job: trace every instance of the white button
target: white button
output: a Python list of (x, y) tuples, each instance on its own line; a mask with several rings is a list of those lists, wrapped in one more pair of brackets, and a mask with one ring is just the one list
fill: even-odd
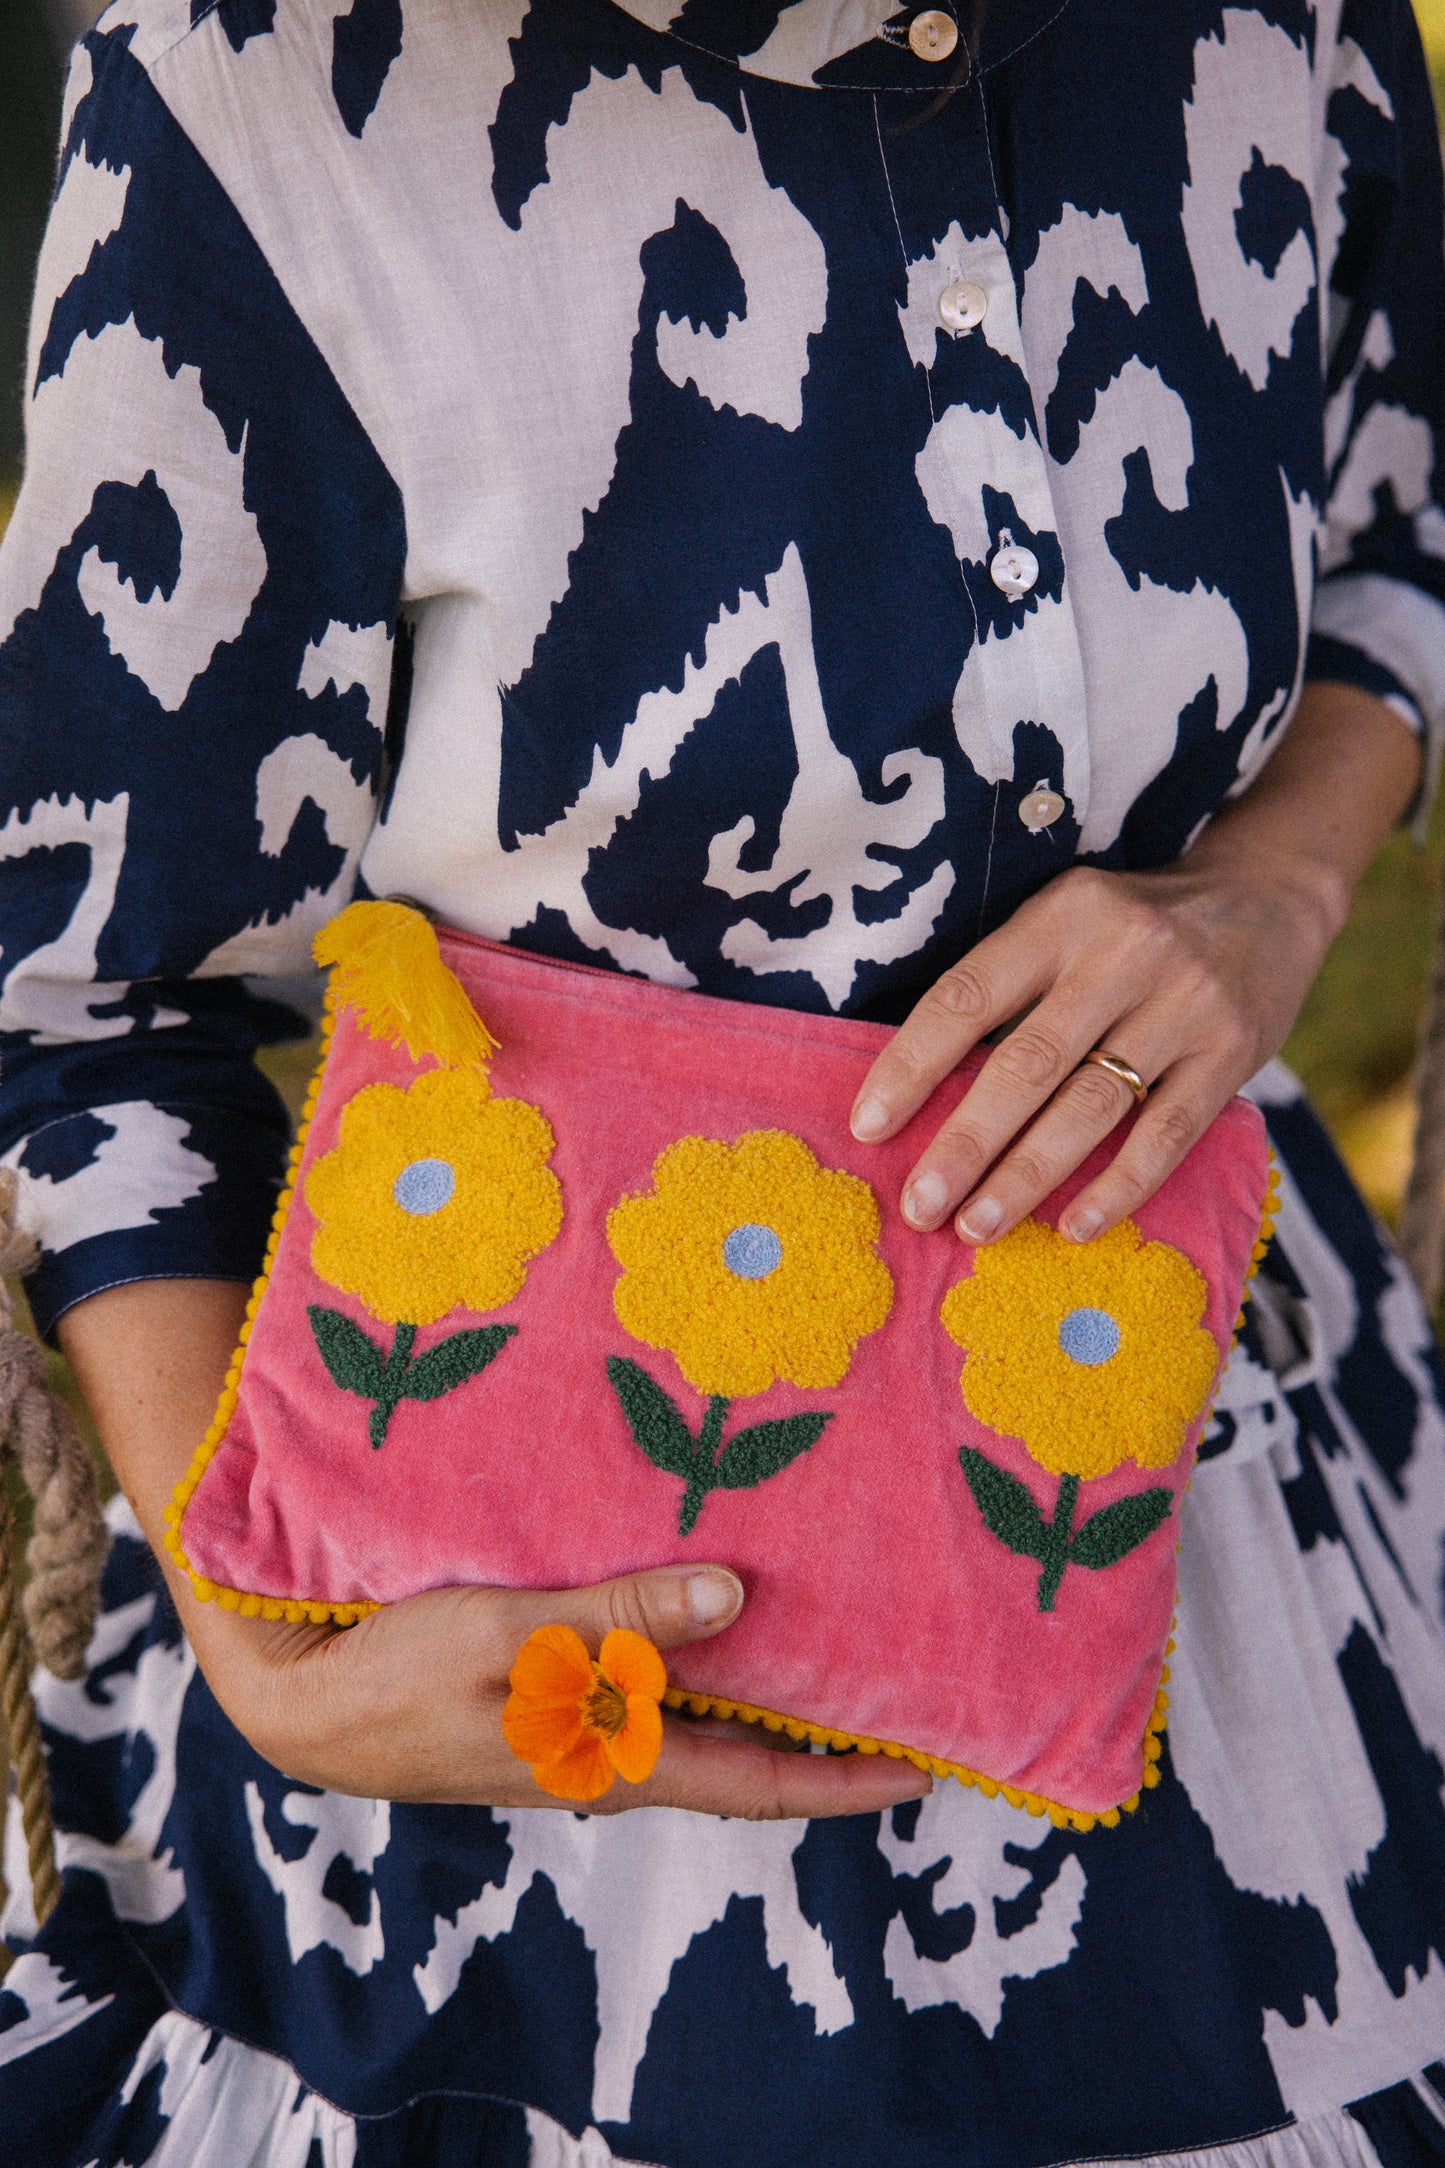
[(945, 288), (939, 297), (938, 308), (939, 317), (945, 328), (955, 335), (970, 332), (982, 322), (987, 312), (988, 298), (984, 289), (976, 283), (958, 279)]
[(1046, 779), (1041, 779), (1030, 793), (1021, 800), (1018, 810), (1020, 820), (1031, 833), (1038, 833), (1054, 824), (1065, 810), (1065, 799), (1050, 787)]
[(915, 56), (927, 62), (942, 62), (952, 54), (958, 42), (958, 28), (955, 19), (943, 10), (929, 9), (915, 16), (909, 26), (908, 43)]
[(1040, 567), (1034, 552), (1010, 541), (996, 551), (990, 562), (989, 571), (994, 584), (1011, 600), (1017, 600), (1031, 591), (1038, 581)]

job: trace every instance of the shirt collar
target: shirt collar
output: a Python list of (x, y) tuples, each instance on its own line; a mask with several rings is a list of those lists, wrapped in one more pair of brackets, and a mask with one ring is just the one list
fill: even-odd
[(803, 86), (939, 90), (956, 72), (956, 61), (940, 63), (918, 60), (908, 46), (908, 25), (924, 4), (900, 9), (893, 0), (773, 0), (615, 0), (634, 19), (754, 75)]

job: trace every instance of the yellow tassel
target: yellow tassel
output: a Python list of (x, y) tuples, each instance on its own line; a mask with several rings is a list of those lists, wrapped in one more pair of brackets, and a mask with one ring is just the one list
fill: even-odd
[(381, 901), (352, 903), (317, 934), (312, 947), (318, 964), (332, 967), (331, 993), (334, 1004), (352, 1009), (371, 1036), (405, 1046), (414, 1061), (429, 1055), (445, 1066), (483, 1070), (498, 1045), (476, 1012), (458, 979), (442, 960), (434, 930), (422, 913), (401, 903)]

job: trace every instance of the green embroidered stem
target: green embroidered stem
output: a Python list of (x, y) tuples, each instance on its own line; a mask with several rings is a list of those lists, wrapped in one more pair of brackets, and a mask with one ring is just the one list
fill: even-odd
[(390, 1421), (400, 1400), (405, 1396), (405, 1381), (411, 1350), (416, 1338), (417, 1328), (413, 1323), (401, 1322), (397, 1326), (393, 1347), (382, 1372), (381, 1391), (369, 1417), (369, 1433), (372, 1449), (379, 1449), (384, 1441)]
[(729, 1402), (724, 1396), (711, 1396), (694, 1450), (686, 1487), (679, 1514), (679, 1535), (686, 1536), (693, 1530), (708, 1491), (714, 1487), (716, 1459)]
[(1061, 1477), (1053, 1519), (1045, 1525), (1041, 1573), (1038, 1591), (1038, 1607), (1041, 1612), (1051, 1611), (1070, 1552), (1070, 1536), (1080, 1483), (1078, 1475), (1066, 1474)]
[(606, 1373), (635, 1444), (655, 1467), (683, 1480), (684, 1492), (679, 1511), (679, 1532), (685, 1536), (693, 1530), (706, 1497), (714, 1490), (748, 1490), (776, 1475), (816, 1443), (832, 1417), (830, 1412), (803, 1413), (744, 1427), (723, 1446), (722, 1432), (730, 1402), (724, 1396), (712, 1395), (698, 1435), (694, 1437), (672, 1398), (630, 1358), (608, 1356)]
[(1043, 1568), (1038, 1585), (1038, 1610), (1051, 1613), (1066, 1564), (1097, 1571), (1115, 1564), (1149, 1538), (1169, 1516), (1173, 1505), (1173, 1491), (1160, 1486), (1125, 1496), (1091, 1514), (1075, 1529), (1073, 1524), (1081, 1480), (1075, 1473), (1061, 1476), (1053, 1518), (1047, 1522), (1026, 1485), (966, 1445), (959, 1450), (959, 1462), (985, 1525), (1013, 1553), (1036, 1560)]
[(412, 1352), (419, 1328), (413, 1322), (399, 1321), (388, 1356), (356, 1324), (337, 1311), (311, 1304), (307, 1312), (316, 1346), (335, 1385), (372, 1403), (367, 1426), (373, 1450), (382, 1446), (394, 1411), (402, 1399), (426, 1402), (442, 1397), (486, 1369), (518, 1329), (512, 1324), (467, 1328), (451, 1333), (413, 1359)]

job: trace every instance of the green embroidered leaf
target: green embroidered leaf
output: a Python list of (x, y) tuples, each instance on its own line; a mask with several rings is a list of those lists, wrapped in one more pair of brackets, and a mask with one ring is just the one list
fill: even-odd
[(606, 1364), (608, 1376), (638, 1448), (660, 1469), (686, 1478), (693, 1472), (694, 1440), (674, 1402), (637, 1364), (626, 1358), (609, 1357)]
[(403, 1376), (400, 1388), (402, 1397), (424, 1401), (434, 1400), (483, 1370), (494, 1359), (518, 1327), (509, 1324), (462, 1330), (448, 1336), (413, 1361)]
[(1168, 1516), (1174, 1499), (1171, 1490), (1157, 1487), (1125, 1497), (1097, 1511), (1079, 1527), (1070, 1544), (1069, 1557), (1075, 1564), (1096, 1569), (1110, 1566), (1148, 1538)]
[(1046, 1555), (1047, 1526), (1026, 1485), (967, 1445), (958, 1451), (962, 1469), (985, 1524), (1014, 1553), (1043, 1561)]
[(716, 1463), (716, 1486), (730, 1489), (751, 1488), (778, 1472), (818, 1441), (832, 1413), (798, 1415), (754, 1425), (737, 1432), (723, 1449)]
[(338, 1386), (372, 1401), (382, 1396), (385, 1366), (381, 1351), (356, 1325), (340, 1313), (320, 1305), (308, 1305), (307, 1313), (315, 1341), (329, 1374)]

